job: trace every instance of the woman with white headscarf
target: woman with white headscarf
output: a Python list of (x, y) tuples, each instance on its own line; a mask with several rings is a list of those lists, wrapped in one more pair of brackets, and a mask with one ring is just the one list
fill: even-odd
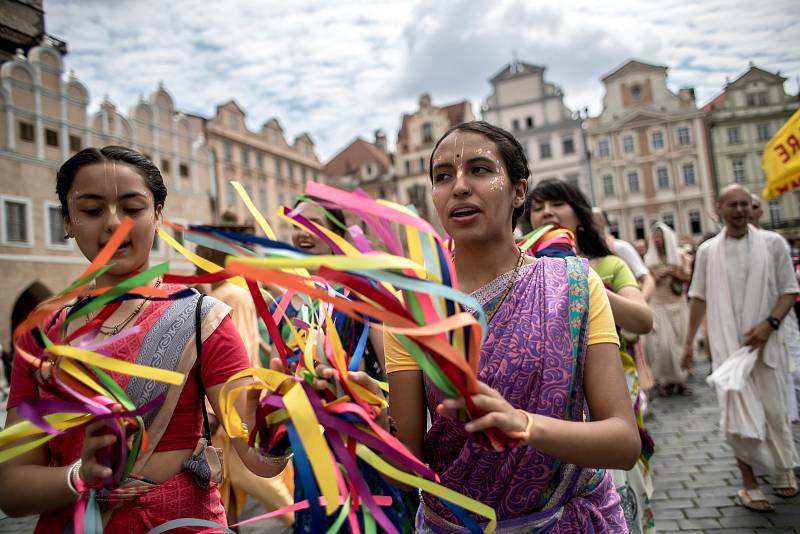
[(687, 373), (681, 367), (682, 351), (681, 347), (686, 334), (688, 319), (688, 306), (684, 296), (684, 284), (690, 280), (689, 261), (679, 248), (675, 233), (668, 225), (659, 222), (654, 224), (651, 229), (650, 245), (643, 259), (656, 281), (656, 287), (649, 302), (653, 313), (654, 329), (647, 337), (647, 354), (650, 359), (654, 377), (658, 385), (659, 395), (664, 396), (675, 394), (690, 395), (691, 392), (685, 384)]

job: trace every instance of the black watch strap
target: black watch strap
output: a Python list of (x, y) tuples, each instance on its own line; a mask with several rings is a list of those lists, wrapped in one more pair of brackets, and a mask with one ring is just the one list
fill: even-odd
[(780, 320), (775, 317), (771, 315), (769, 316), (768, 316), (766, 320), (774, 330), (778, 330), (780, 326), (781, 322)]

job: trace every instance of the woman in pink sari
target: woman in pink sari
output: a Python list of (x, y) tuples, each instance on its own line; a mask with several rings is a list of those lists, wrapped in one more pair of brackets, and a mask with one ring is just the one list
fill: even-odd
[[(69, 343), (77, 331), (99, 329), (99, 338), (114, 336), (136, 325), (138, 331), (110, 342), (106, 347), (113, 358), (180, 372), (188, 377), (181, 387), (114, 373), (108, 373), (139, 408), (165, 394), (164, 403), (143, 415), (149, 439), (129, 478), (120, 483), (124, 491), (99, 494), (105, 529), (110, 532), (143, 533), (169, 520), (186, 517), (226, 523), (217, 486), (221, 469), (220, 458), (201, 436), (201, 399), (205, 394), (216, 411), (222, 385), (235, 373), (250, 367), (249, 357), (229, 317), (230, 308), (216, 299), (201, 296), (184, 286), (162, 283), (160, 279), (152, 283), (182, 297), (171, 300), (133, 299), (110, 303), (95, 314), (71, 321), (62, 340), (59, 327), (78, 306), (69, 306), (55, 313), (42, 327), (48, 337), (56, 343)], [(149, 256), (167, 194), (160, 171), (143, 155), (124, 147), (106, 147), (102, 149), (87, 148), (66, 161), (58, 173), (56, 187), (68, 236), (74, 238), (88, 261), (94, 259), (126, 216), (135, 222), (132, 229), (112, 259), (113, 266), (95, 280), (98, 287), (113, 286), (148, 268)], [(97, 458), (117, 437), (102, 433), (102, 423), (64, 434), (0, 466), (0, 508), (10, 516), (40, 514), (36, 532), (47, 533), (73, 531), (72, 510), (79, 496), (76, 487), (93, 485), (112, 474)], [(27, 404), (56, 399), (39, 386), (35, 371), (19, 354), (14, 358), (11, 393), (8, 403), (8, 425), (20, 421), (19, 409)], [(285, 465), (285, 458), (266, 464), (243, 440), (233, 439), (233, 447), (250, 470), (261, 476), (276, 476)], [(44, 353), (33, 331), (20, 336), (17, 347), (37, 357)], [(239, 399), (240, 413), (255, 413), (244, 404), (258, 399)]]
[[(606, 468), (628, 469), (636, 462), (640, 443), (618, 354), (618, 341), (607, 297), (598, 276), (579, 258), (533, 258), (523, 255), (514, 242), (513, 229), (523, 210), (529, 172), (523, 149), (510, 133), (484, 122), (470, 122), (451, 129), (435, 144), (430, 165), (433, 201), (443, 227), (455, 242), (455, 265), (461, 290), (472, 294), (487, 313), (489, 332), (481, 351), (478, 374), (482, 392), (473, 401), (489, 413), (465, 425), (457, 416), (464, 399), (446, 399), (423, 374), (395, 337), (386, 335), (385, 352), (390, 388), (390, 413), (396, 422), (398, 437), (419, 457), (427, 461), (445, 486), (491, 506), (497, 511), (498, 532), (627, 532), (618, 496)], [(446, 504), (426, 493), (417, 515), (418, 532), (465, 532), (462, 521)], [(514, 449), (497, 452), (486, 447), (474, 434), (492, 426), (526, 436)], [(430, 416), (432, 426), (426, 432), (426, 414)]]

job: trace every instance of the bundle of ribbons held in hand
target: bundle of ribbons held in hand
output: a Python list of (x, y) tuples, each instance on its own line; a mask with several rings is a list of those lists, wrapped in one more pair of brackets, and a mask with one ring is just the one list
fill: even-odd
[[(307, 498), (288, 507), (239, 524), (308, 508), (313, 531), (336, 532), (346, 525), (353, 532), (382, 530), (396, 532), (414, 518), (398, 518), (391, 508), (392, 495), (372, 494), (374, 473), (440, 497), (471, 532), (493, 532), (496, 522), (494, 509), (437, 484), (439, 477), (374, 420), (386, 407), (386, 399), (350, 380), (349, 373), (359, 368), (369, 327), (393, 332), (434, 385), (451, 397), (465, 397), (467, 420), (484, 415), (470, 400), (478, 391), (476, 372), (481, 343), (486, 333), (485, 315), (475, 299), (458, 291), (453, 261), (443, 242), (430, 225), (407, 208), (357, 192), (349, 193), (311, 182), (305, 191), (321, 208), (334, 207), (351, 212), (387, 250), (376, 249), (358, 226), (348, 228), (352, 243), (304, 217), (301, 209), (280, 208), (279, 216), (319, 237), (331, 247), (332, 255), (312, 256), (279, 240), (239, 183), (232, 183), (266, 237), (228, 232), (214, 228), (169, 226), (183, 232), (185, 239), (229, 254), (226, 266), (216, 265), (192, 253), (161, 229), (160, 237), (207, 274), (192, 276), (169, 274), (167, 264), (158, 265), (112, 288), (91, 289), (91, 281), (108, 269), (110, 259), (133, 225), (126, 219), (105, 248), (76, 282), (34, 313), (18, 328), (19, 333), (39, 326), (60, 307), (81, 296), (63, 325), (100, 309), (93, 320), (55, 344), (37, 329), (45, 348), (41, 356), (21, 353), (35, 367), (40, 384), (61, 401), (29, 402), (19, 408), (25, 420), (0, 432), (0, 462), (33, 448), (66, 431), (102, 420), (119, 439), (98, 457), (114, 474), (99, 485), (111, 493), (129, 474), (147, 439), (141, 415), (159, 406), (162, 397), (138, 408), (102, 369), (180, 385), (184, 375), (120, 361), (102, 352), (108, 343), (136, 331), (128, 328), (110, 339), (94, 340), (103, 321), (127, 298), (171, 299), (191, 296), (192, 290), (171, 294), (144, 285), (160, 275), (165, 282), (193, 284), (228, 280), (248, 288), (287, 372), (254, 368), (232, 376), (221, 392), (219, 417), (231, 438), (241, 438), (265, 455), (282, 456), (293, 452), (297, 483)], [(82, 496), (76, 509), (76, 532), (102, 531), (93, 488), (81, 488)], [(343, 348), (332, 317), (334, 309), (366, 324), (352, 354)], [(247, 430), (233, 402), (245, 389), (262, 391), (254, 428)], [(308, 308), (301, 319), (286, 317), (294, 340), (285, 344), (277, 326), (294, 294), (305, 297)], [(475, 438), (497, 450), (516, 445), (518, 438), (494, 428)], [(327, 391), (312, 389), (316, 363), (324, 363), (337, 371), (337, 378)], [(184, 526), (206, 527), (208, 531), (228, 530), (208, 521), (185, 517), (159, 526), (153, 534)], [(265, 298), (272, 299), (261, 283), (285, 289), (271, 313)], [(231, 388), (231, 381), (252, 376), (250, 384)], [(463, 309), (478, 310), (474, 316)]]

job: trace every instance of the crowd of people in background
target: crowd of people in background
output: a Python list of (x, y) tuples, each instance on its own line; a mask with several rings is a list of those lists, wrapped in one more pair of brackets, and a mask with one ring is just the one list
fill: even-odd
[[(793, 469), (799, 463), (790, 423), (798, 418), (797, 395), (800, 384), (800, 333), (797, 314), (800, 250), (778, 234), (759, 228), (762, 200), (737, 184), (721, 190), (717, 203), (720, 231), (697, 242), (654, 220), (645, 237), (629, 243), (610, 235), (607, 217), (573, 185), (553, 178), (533, 184), (524, 151), (511, 133), (478, 120), (451, 128), (436, 144), (430, 162), (431, 195), (442, 226), (455, 245), (454, 262), (461, 290), (474, 296), (487, 313), (489, 331), (478, 364), (481, 393), (472, 400), (489, 415), (467, 424), (457, 415), (465, 400), (447, 398), (431, 384), (404, 346), (394, 336), (370, 330), (363, 366), (365, 386), (379, 392), (375, 381), (388, 379), (391, 425), (398, 438), (437, 473), (444, 485), (495, 508), (500, 528), (526, 530), (555, 527), (556, 531), (652, 532), (658, 524), (650, 502), (656, 489), (648, 461), (659, 449), (646, 429), (654, 398), (693, 395), (688, 383), (698, 353), (710, 359), (722, 412), (722, 430), (732, 447), (743, 478), (738, 501), (747, 508), (766, 512), (773, 507), (757, 486), (756, 473), (769, 474), (775, 496), (790, 497), (799, 492)], [(219, 387), (228, 377), (249, 366), (273, 366), (274, 347), (247, 291), (227, 281), (199, 289), (207, 298), (178, 305), (127, 300), (99, 325), (103, 333), (203, 310), (203, 348), (199, 362), (189, 346), (164, 355), (187, 373), (202, 362), (202, 373), (176, 396), (173, 416), (152, 421), (162, 432), (148, 450), (149, 460), (137, 465), (134, 487), (146, 486), (147, 501), (108, 509), (107, 524), (147, 529), (169, 519), (188, 516), (233, 524), (249, 495), (269, 512), (299, 500), (289, 457), (255, 462), (243, 442), (229, 439), (214, 415)], [(57, 183), (65, 224), (87, 259), (92, 260), (122, 219), (116, 208), (137, 220), (128, 244), (102, 282), (113, 283), (145, 268), (167, 192), (158, 169), (144, 157), (124, 147), (82, 150), (62, 166)], [(77, 481), (91, 482), (106, 474), (93, 455), (109, 439), (91, 427), (64, 447), (44, 446), (0, 466), (0, 507), (9, 514), (41, 514), (40, 531), (67, 529)], [(195, 485), (187, 459), (204, 456), (199, 421), (204, 390), (213, 443), (225, 457), (217, 484)], [(456, 532), (459, 520), (442, 501), (423, 492), (421, 502), (403, 498), (418, 532)], [(515, 227), (530, 231), (550, 223), (569, 230), (573, 248), (565, 258), (519, 249)], [(14, 358), (8, 424), (18, 420), (19, 402), (41, 395), (23, 359)], [(319, 209), (310, 199), (300, 199), (294, 207), (311, 220), (346, 238), (347, 218), (339, 209)], [(501, 453), (485, 448), (473, 435), (491, 426), (522, 436), (519, 446)], [(310, 254), (332, 253), (319, 238), (295, 229), (292, 245)], [(343, 316), (335, 324), (346, 348), (360, 338), (364, 325)], [(146, 356), (147, 336), (119, 347), (114, 356), (137, 362)], [(284, 514), (282, 520), (301, 532), (308, 526), (302, 512)], [(197, 254), (221, 266), (226, 254), (200, 246)], [(308, 303), (296, 295), (288, 305), (287, 317), (297, 316)], [(718, 384), (737, 378), (745, 385), (732, 393)], [(188, 497), (180, 502), (170, 501), (170, 487), (178, 487)], [(20, 340), (31, 353), (41, 349), (31, 335)], [(115, 376), (135, 396), (146, 389)], [(69, 311), (68, 307), (51, 320), (53, 332)], [(281, 324), (286, 343), (292, 343), (287, 326)], [(389, 430), (389, 417), (378, 421)], [(280, 298), (281, 288), (267, 288)]]

